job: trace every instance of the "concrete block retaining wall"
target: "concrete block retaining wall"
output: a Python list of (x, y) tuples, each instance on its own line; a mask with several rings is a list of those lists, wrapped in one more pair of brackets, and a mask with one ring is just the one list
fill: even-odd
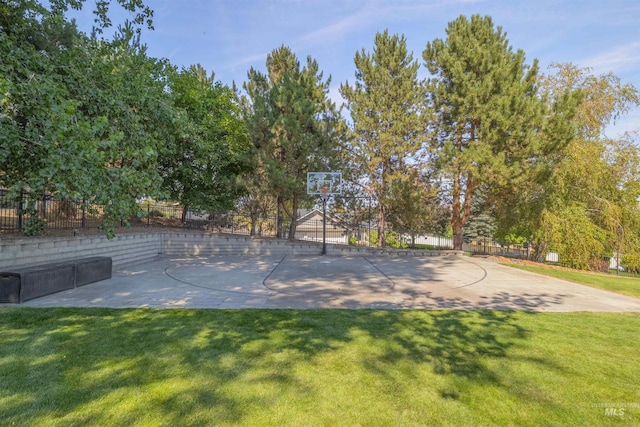
[[(168, 256), (201, 256), (224, 255), (320, 255), (322, 251), (322, 244), (317, 242), (310, 242), (300, 241), (290, 242), (285, 240), (267, 239), (258, 239), (245, 236), (214, 234), (174, 233), (164, 233), (163, 242), (164, 254)], [(445, 251), (437, 250), (381, 249), (377, 248), (327, 244), (327, 255), (338, 256), (375, 256), (379, 255), (390, 256), (461, 256), (464, 252), (449, 250)]]
[[(28, 267), (40, 264), (94, 256), (110, 256), (113, 260), (113, 266), (117, 268), (129, 264), (151, 260), (159, 255), (192, 257), (197, 256), (230, 255), (321, 255), (322, 244), (314, 242), (290, 242), (283, 240), (254, 238), (246, 236), (181, 232), (158, 232), (156, 233), (132, 233), (119, 235), (112, 239), (108, 239), (104, 236), (51, 237), (11, 240), (0, 240), (0, 269)], [(462, 251), (398, 250), (327, 244), (327, 254), (337, 256), (462, 256)]]
[(138, 234), (131, 233), (119, 235), (112, 239), (108, 239), (104, 236), (49, 237), (35, 238), (27, 238), (15, 240), (0, 240), (0, 270), (27, 267), (48, 263), (97, 256), (107, 256), (112, 257), (114, 268), (156, 258), (161, 251), (161, 245), (160, 233)]
[(163, 253), (168, 256), (201, 256), (224, 255), (321, 255), (322, 245), (314, 242), (289, 242), (285, 240), (267, 239), (258, 239), (245, 236), (214, 234), (174, 233), (163, 233)]
[(438, 256), (462, 256), (464, 251), (444, 250), (432, 250), (410, 249), (403, 249), (383, 248), (341, 245), (327, 245), (327, 255), (350, 256), (411, 256), (415, 257)]

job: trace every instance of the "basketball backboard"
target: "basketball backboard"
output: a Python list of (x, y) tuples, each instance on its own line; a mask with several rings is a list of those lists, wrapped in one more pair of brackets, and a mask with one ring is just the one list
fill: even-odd
[(342, 176), (341, 172), (307, 172), (307, 194), (312, 195), (337, 195), (341, 194), (342, 180)]

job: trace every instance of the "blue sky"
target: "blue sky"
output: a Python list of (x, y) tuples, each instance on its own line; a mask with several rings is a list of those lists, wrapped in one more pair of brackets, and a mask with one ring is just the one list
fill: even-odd
[[(199, 63), (216, 74), (216, 79), (229, 86), (234, 81), (240, 86), (245, 80), (250, 66), (263, 71), (267, 54), (283, 44), (290, 47), (303, 62), (308, 54), (316, 59), (326, 76), (332, 76), (330, 97), (339, 102), (338, 86), (347, 80), (353, 84), (355, 69), (353, 58), (356, 50), (372, 51), (375, 33), (387, 29), (392, 33), (404, 34), (415, 58), (422, 64), (422, 52), (427, 42), (445, 37), (446, 24), (461, 15), (481, 14), (492, 16), (494, 24), (503, 28), (512, 47), (524, 50), (529, 64), (537, 57), (544, 73), (552, 62), (571, 62), (581, 67), (591, 67), (596, 74), (611, 72), (640, 89), (640, 1), (636, 0), (421, 0), (145, 0), (145, 4), (154, 10), (154, 31), (144, 31), (142, 38), (151, 56), (168, 59), (179, 67)], [(615, 137), (625, 131), (640, 130), (640, 109), (635, 109), (607, 130), (608, 136)], [(93, 21), (88, 0), (87, 10), (75, 16), (81, 29), (89, 30)], [(120, 22), (128, 15), (114, 6), (110, 15), (114, 23)], [(424, 68), (421, 76), (426, 77), (428, 73)]]

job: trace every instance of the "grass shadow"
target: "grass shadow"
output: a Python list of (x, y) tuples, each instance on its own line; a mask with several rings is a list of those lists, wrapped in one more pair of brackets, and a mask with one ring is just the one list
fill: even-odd
[[(269, 404), (281, 387), (302, 394), (309, 393), (308, 386), (295, 375), (297, 366), (352, 345), (359, 354), (352, 367), (380, 378), (393, 375), (394, 365), (407, 360), (416, 365), (428, 364), (436, 375), (454, 375), (481, 383), (497, 381), (493, 372), (484, 363), (484, 359), (505, 357), (514, 341), (525, 339), (529, 332), (515, 322), (513, 312), (482, 310), (475, 311), (321, 310), (179, 310), (47, 309), (12, 308), (0, 310), (3, 331), (0, 348), (0, 373), (5, 387), (1, 395), (6, 419), (20, 424), (49, 419), (65, 423), (99, 424), (107, 420), (127, 424), (141, 422), (139, 410), (154, 410), (167, 424), (182, 423), (186, 413), (199, 413), (203, 407), (213, 408), (217, 422), (240, 423), (251, 409)], [(274, 390), (274, 394), (249, 394), (240, 398), (224, 391), (235, 383), (254, 384)], [(126, 405), (120, 399), (131, 399)], [(113, 409), (124, 406), (130, 410)]]

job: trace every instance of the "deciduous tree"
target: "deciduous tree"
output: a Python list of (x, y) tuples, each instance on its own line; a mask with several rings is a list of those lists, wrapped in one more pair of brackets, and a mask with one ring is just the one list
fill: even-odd
[(571, 64), (554, 64), (552, 73), (541, 78), (541, 89), (549, 99), (567, 91), (580, 94), (575, 114), (571, 115), (575, 136), (566, 147), (546, 157), (544, 173), (534, 176), (521, 186), (521, 191), (504, 198), (496, 206), (496, 212), (503, 232), (515, 229), (532, 240), (536, 255), (542, 260), (549, 249), (559, 253), (561, 263), (580, 268), (595, 268), (597, 263), (591, 259), (607, 254), (633, 251), (637, 242), (638, 198), (640, 191), (638, 146), (631, 135), (615, 140), (607, 138), (604, 131), (610, 122), (640, 102), (637, 90), (631, 84), (624, 84), (614, 74), (593, 75), (589, 69), (579, 68)]
[(208, 74), (200, 64), (171, 74), (169, 81), (170, 95), (173, 107), (180, 118), (175, 124), (175, 138), (168, 140), (162, 149), (159, 161), (163, 179), (163, 188), (168, 191), (171, 199), (180, 202), (183, 207), (183, 219), (187, 210), (211, 212), (217, 210), (230, 210), (243, 191), (243, 186), (240, 179), (249, 166), (248, 156), (250, 149), (250, 142), (247, 130), (239, 114), (239, 109), (234, 100), (234, 94), (231, 89), (215, 82), (214, 73)]
[[(2, 3), (0, 22), (0, 88), (0, 127), (0, 185), (9, 188), (16, 194), (25, 191), (38, 193), (45, 192), (64, 198), (82, 199), (105, 206), (105, 229), (110, 235), (116, 222), (137, 212), (136, 199), (144, 195), (152, 195), (160, 189), (156, 160), (158, 147), (164, 135), (160, 135), (161, 124), (171, 120), (171, 111), (166, 106), (163, 77), (166, 63), (147, 56), (145, 47), (140, 45), (135, 25), (121, 25), (113, 40), (90, 38), (79, 32), (62, 14), (69, 7), (80, 7), (82, 2), (53, 1), (48, 8), (35, 1)], [(97, 2), (97, 17), (106, 17), (106, 2)], [(139, 1), (126, 3), (136, 11), (142, 6)], [(108, 25), (107, 20), (98, 25)]]

